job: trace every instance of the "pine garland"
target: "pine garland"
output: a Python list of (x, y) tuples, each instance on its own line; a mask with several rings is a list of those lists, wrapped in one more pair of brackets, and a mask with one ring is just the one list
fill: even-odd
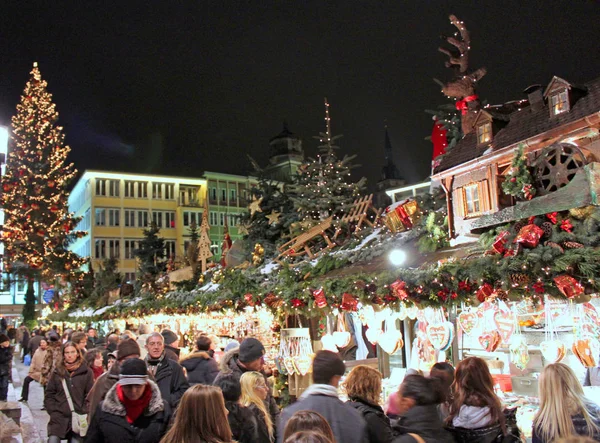
[(529, 200), (534, 197), (536, 192), (533, 186), (532, 178), (527, 165), (527, 160), (524, 154), (524, 146), (520, 145), (515, 154), (512, 161), (511, 166), (505, 181), (502, 184), (502, 188), (505, 194), (510, 195), (521, 200)]

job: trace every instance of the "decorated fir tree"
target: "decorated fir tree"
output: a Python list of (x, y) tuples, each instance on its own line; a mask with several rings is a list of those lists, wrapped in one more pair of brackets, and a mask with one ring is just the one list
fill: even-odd
[(142, 283), (147, 284), (154, 289), (157, 277), (166, 270), (165, 253), (165, 243), (163, 238), (159, 236), (160, 228), (153, 221), (149, 227), (143, 230), (144, 239), (140, 241), (139, 248), (133, 252), (136, 258), (138, 258), (139, 268), (141, 275)]
[(200, 269), (203, 274), (207, 268), (207, 262), (213, 255), (211, 249), (211, 242), (209, 234), (210, 228), (208, 220), (208, 216), (209, 212), (208, 207), (208, 196), (205, 196), (205, 201), (204, 210), (202, 214), (202, 221), (201, 223), (197, 249), (197, 259), (202, 264)]
[(337, 218), (341, 217), (359, 195), (366, 182), (364, 178), (355, 183), (351, 183), (350, 174), (351, 170), (357, 166), (351, 163), (356, 156), (345, 156), (340, 160), (335, 152), (340, 148), (334, 144), (342, 135), (332, 136), (329, 109), (329, 104), (325, 98), (325, 112), (326, 132), (314, 137), (320, 141), (319, 152), (316, 159), (312, 159), (301, 166), (293, 184), (290, 189), (293, 202), (305, 228), (329, 217)]
[(524, 154), (524, 146), (520, 145), (513, 158), (510, 169), (502, 185), (502, 188), (505, 194), (510, 195), (521, 200), (529, 200), (534, 197), (536, 191), (532, 183), (533, 180), (527, 165), (527, 160)]
[(2, 195), (1, 202), (5, 215), (5, 221), (2, 230), (7, 270), (24, 276), (28, 282), (23, 313), (26, 322), (35, 319), (35, 305), (34, 282), (41, 277), (50, 283), (62, 277), (69, 280), (85, 261), (67, 248), (69, 242), (82, 233), (73, 231), (79, 220), (68, 212), (68, 197), (67, 186), (77, 173), (72, 164), (65, 163), (70, 149), (64, 142), (63, 128), (57, 125), (58, 115), (51, 95), (47, 90), (47, 82), (42, 79), (38, 65), (34, 63), (30, 78), (26, 85), (15, 115), (12, 119), (12, 136), (10, 140), (5, 172), (2, 178)]
[(118, 272), (118, 258), (105, 258), (100, 266), (99, 270), (95, 273), (94, 286), (89, 303), (96, 303), (97, 306), (103, 306), (107, 305), (110, 291), (117, 289), (123, 281), (123, 275)]

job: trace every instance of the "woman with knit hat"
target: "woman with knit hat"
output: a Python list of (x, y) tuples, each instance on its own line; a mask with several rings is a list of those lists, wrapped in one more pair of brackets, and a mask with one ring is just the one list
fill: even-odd
[(145, 361), (133, 358), (125, 361), (120, 367), (119, 381), (110, 389), (105, 398), (99, 405), (93, 417), (85, 443), (138, 443), (159, 443), (162, 437), (166, 433), (170, 417), (170, 411), (168, 403), (162, 399), (159, 388), (148, 376)]
[(48, 443), (57, 443), (65, 439), (72, 443), (84, 441), (82, 437), (73, 430), (72, 413), (83, 414), (88, 414), (88, 405), (86, 398), (93, 385), (93, 374), (85, 362), (81, 351), (71, 342), (67, 342), (62, 346), (62, 350), (55, 368), (50, 377), (45, 392), (44, 405), (50, 417), (48, 428)]

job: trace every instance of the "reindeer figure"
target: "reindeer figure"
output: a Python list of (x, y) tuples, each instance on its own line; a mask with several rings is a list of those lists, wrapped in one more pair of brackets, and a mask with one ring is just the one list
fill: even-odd
[(461, 111), (461, 121), (462, 131), (465, 135), (473, 131), (473, 124), (481, 105), (478, 97), (475, 92), (475, 83), (483, 77), (486, 73), (486, 68), (482, 67), (473, 72), (469, 72), (468, 65), (468, 55), (470, 48), (470, 35), (463, 22), (459, 20), (455, 15), (449, 15), (450, 21), (458, 30), (460, 34), (460, 39), (457, 32), (453, 37), (442, 36), (442, 39), (454, 47), (450, 48), (441, 47), (437, 50), (447, 55), (449, 59), (444, 66), (454, 69), (456, 75), (455, 79), (443, 85), (442, 92), (447, 96), (452, 97), (457, 99), (456, 105), (457, 109)]

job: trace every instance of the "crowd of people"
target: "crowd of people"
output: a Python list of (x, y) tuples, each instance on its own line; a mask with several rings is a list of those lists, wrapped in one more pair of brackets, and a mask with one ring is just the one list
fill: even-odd
[[(5, 399), (9, 359), (31, 356), (30, 371), (23, 384), (21, 401), (28, 401), (29, 385), (35, 381), (44, 386), (44, 406), (49, 415), (48, 434), (50, 443), (66, 440), (70, 442), (219, 443), (428, 443), (449, 442), (466, 443), (523, 442), (516, 420), (516, 410), (505, 408), (494, 390), (494, 382), (486, 361), (476, 357), (466, 358), (454, 368), (448, 363), (436, 363), (427, 377), (419, 373), (408, 374), (397, 391), (381, 406), (382, 374), (369, 366), (357, 365), (348, 374), (339, 354), (328, 351), (317, 351), (312, 364), (312, 383), (294, 403), (280, 411), (269, 378), (271, 371), (265, 365), (263, 344), (253, 337), (229, 343), (222, 352), (215, 339), (203, 334), (196, 338), (194, 351), (180, 359), (179, 338), (172, 330), (156, 332), (140, 330), (139, 337), (130, 331), (109, 333), (105, 341), (92, 327), (86, 331), (33, 331), (22, 354), (14, 355), (9, 338), (0, 333), (0, 400)], [(533, 443), (600, 441), (600, 409), (585, 398), (582, 385), (568, 365), (558, 363), (545, 366), (539, 380), (540, 406), (533, 422)], [(348, 399), (345, 403), (340, 399), (340, 389)]]

